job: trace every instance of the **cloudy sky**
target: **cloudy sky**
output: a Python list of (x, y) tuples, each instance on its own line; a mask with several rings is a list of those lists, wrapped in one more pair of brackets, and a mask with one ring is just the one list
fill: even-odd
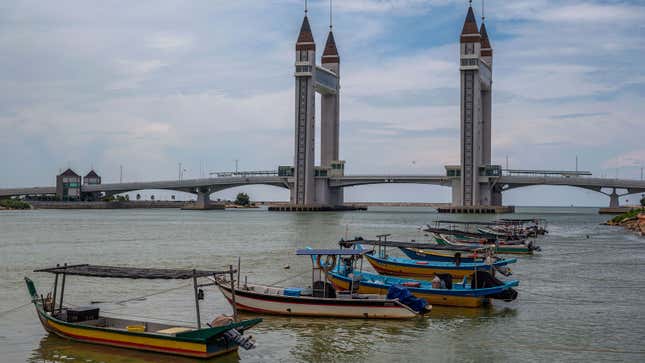
[[(23, 1), (3, 0), (0, 7), (0, 187), (52, 185), (59, 169), (71, 167), (84, 174), (93, 166), (107, 181), (118, 181), (121, 164), (127, 181), (177, 179), (179, 161), (186, 170), (184, 178), (198, 177), (210, 171), (231, 171), (237, 158), (241, 170), (266, 170), (293, 163), (293, 77), (294, 45), (302, 19), (302, 0), (179, 1), (163, 0), (116, 1)], [(640, 63), (645, 53), (645, 6), (637, 1), (486, 0), (486, 21), (494, 50), (493, 160), (504, 166), (508, 155), (511, 168), (574, 169), (577, 154), (580, 168), (601, 176), (639, 178), (645, 161), (645, 74)], [(334, 31), (342, 61), (341, 158), (347, 160), (347, 174), (444, 173), (443, 165), (459, 162), (459, 95), (458, 38), (467, 8), (466, 0), (337, 0), (334, 5)], [(506, 192), (504, 202), (521, 205), (606, 205), (609, 198), (593, 192), (572, 188), (532, 187)], [(449, 201), (450, 190), (436, 186), (382, 185), (346, 189), (348, 201)], [(320, 56), (329, 26), (328, 1), (310, 0), (310, 20)], [(269, 187), (246, 187), (254, 199), (287, 199), (287, 192)], [(481, 16), (481, 1), (475, 1), (476, 15)], [(231, 190), (217, 194), (226, 198), (239, 190)]]

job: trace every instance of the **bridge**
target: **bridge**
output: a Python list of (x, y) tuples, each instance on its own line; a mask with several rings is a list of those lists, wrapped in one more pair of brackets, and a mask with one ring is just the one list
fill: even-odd
[[(226, 189), (249, 185), (267, 185), (287, 189), (293, 188), (294, 178), (290, 176), (262, 175), (240, 176), (144, 182), (113, 183), (93, 185), (83, 185), (80, 190), (84, 193), (103, 193), (107, 195), (112, 195), (140, 190), (168, 190), (192, 193), (198, 195), (198, 203), (208, 203), (210, 194)], [(523, 187), (541, 185), (577, 187), (601, 193), (610, 197), (610, 207), (619, 207), (618, 198), (627, 194), (645, 193), (645, 181), (586, 177), (568, 177), (566, 173), (561, 176), (501, 176), (493, 179), (493, 186), (503, 191)], [(452, 187), (459, 178), (443, 175), (346, 175), (320, 179), (327, 179), (330, 188), (343, 188), (377, 184), (412, 184), (435, 185), (447, 187)], [(39, 195), (54, 195), (56, 191), (56, 186), (42, 187), (0, 189), (0, 197)], [(624, 191), (621, 195), (617, 191)]]
[[(500, 165), (491, 165), (491, 109), (493, 50), (484, 24), (478, 27), (472, 7), (469, 8), (460, 37), (461, 111), (461, 164), (454, 166), (446, 166), (446, 175), (345, 175), (345, 160), (339, 160), (340, 87), (340, 55), (330, 26), (320, 65), (316, 64), (316, 45), (307, 16), (304, 17), (295, 47), (294, 67), (295, 91), (294, 157), (292, 166), (280, 166), (277, 171), (225, 172), (211, 173), (219, 177), (180, 180), (101, 184), (99, 176), (92, 172), (85, 177), (81, 186), (81, 177), (69, 169), (57, 177), (57, 186), (48, 187), (0, 189), (0, 197), (55, 194), (61, 199), (94, 196), (100, 193), (107, 195), (150, 189), (173, 190), (197, 194), (197, 204), (208, 203), (210, 194), (224, 189), (246, 185), (267, 185), (289, 189), (291, 203), (295, 205), (317, 205), (336, 206), (344, 203), (344, 188), (375, 184), (416, 184), (437, 185), (452, 188), (452, 205), (466, 208), (484, 206), (502, 206), (502, 192), (512, 189), (536, 185), (569, 186), (595, 191), (610, 197), (610, 207), (619, 207), (619, 196), (645, 192), (645, 181), (591, 177), (590, 172), (516, 169), (503, 171)], [(320, 166), (314, 164), (316, 93), (321, 94), (321, 117)]]

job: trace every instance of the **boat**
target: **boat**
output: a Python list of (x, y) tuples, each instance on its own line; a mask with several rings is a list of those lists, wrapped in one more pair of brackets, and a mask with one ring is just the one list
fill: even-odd
[(405, 247), (399, 247), (400, 250), (410, 259), (426, 261), (438, 261), (453, 262), (458, 259), (462, 262), (467, 262), (471, 263), (484, 261), (486, 255), (483, 253), (477, 253), (477, 251), (463, 253), (459, 251), (452, 252), (444, 250), (442, 251)]
[[(66, 339), (86, 343), (197, 358), (210, 358), (237, 351), (240, 346), (246, 349), (251, 349), (255, 346), (252, 337), (242, 335), (246, 330), (260, 323), (263, 319), (238, 320), (236, 311), (233, 318), (220, 316), (206, 327), (202, 328), (199, 310), (199, 300), (203, 298), (202, 285), (198, 284), (198, 278), (228, 274), (232, 276), (235, 270), (223, 271), (183, 270), (105, 266), (84, 264), (78, 265), (64, 265), (34, 271), (55, 274), (53, 291), (45, 296), (38, 294), (34, 283), (30, 278), (25, 277), (27, 288), (43, 328), (48, 332)], [(162, 324), (154, 321), (124, 319), (104, 315), (97, 306), (81, 307), (64, 304), (65, 283), (67, 275), (106, 278), (137, 279), (192, 279), (194, 284), (195, 306), (197, 319), (196, 326)], [(58, 290), (59, 275), (62, 281)]]
[[(386, 275), (431, 278), (438, 274), (448, 274), (455, 278), (462, 278), (470, 275), (476, 270), (492, 272), (496, 271), (509, 276), (511, 272), (507, 265), (516, 262), (516, 259), (502, 259), (486, 261), (468, 262), (459, 263), (454, 261), (415, 260), (413, 259), (390, 256), (383, 252), (380, 254), (368, 253), (364, 255), (367, 260), (378, 273)], [(355, 246), (360, 249), (360, 245)]]
[(487, 271), (472, 271), (470, 276), (457, 283), (453, 283), (449, 275), (444, 277), (444, 284), (447, 288), (433, 288), (432, 282), (374, 274), (363, 271), (357, 271), (345, 266), (339, 266), (329, 273), (329, 279), (337, 290), (347, 289), (358, 280), (359, 286), (358, 291), (362, 293), (379, 294), (386, 294), (392, 285), (404, 286), (415, 296), (424, 299), (433, 305), (476, 308), (490, 303), (492, 299), (500, 299), (506, 301), (511, 301), (517, 299), (517, 292), (512, 288), (519, 285), (519, 281), (515, 280), (503, 282), (492, 277)]
[[(494, 252), (498, 254), (534, 254), (535, 251), (540, 251), (541, 247), (537, 246), (532, 242), (525, 244), (501, 244), (493, 243), (484, 245), (491, 246), (494, 250)], [(470, 242), (466, 239), (459, 239), (458, 236), (438, 233), (433, 233), (434, 240), (439, 244), (446, 247), (455, 248), (469, 248), (476, 249), (483, 246), (481, 245), (483, 244)]]
[[(328, 280), (328, 272), (335, 267), (337, 261), (347, 257), (363, 256), (369, 250), (339, 249), (301, 249), (296, 251), (296, 255), (303, 255), (311, 257), (312, 263), (312, 286), (307, 288), (295, 287), (280, 287), (258, 284), (250, 284), (246, 281), (241, 285), (238, 277), (237, 285), (221, 278), (212, 278), (226, 298), (236, 309), (258, 313), (293, 316), (348, 318), (405, 319), (413, 318), (429, 313), (431, 306), (424, 301), (415, 301), (409, 302), (395, 298), (389, 298), (376, 294), (361, 294), (350, 287), (347, 292), (337, 292)], [(362, 259), (351, 258), (353, 262)]]

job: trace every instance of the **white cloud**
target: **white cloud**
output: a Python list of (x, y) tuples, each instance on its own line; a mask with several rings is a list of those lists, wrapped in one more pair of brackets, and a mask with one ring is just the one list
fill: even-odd
[(645, 149), (640, 149), (627, 152), (605, 161), (602, 163), (603, 167), (608, 169), (611, 168), (636, 167), (641, 167), (645, 166)]

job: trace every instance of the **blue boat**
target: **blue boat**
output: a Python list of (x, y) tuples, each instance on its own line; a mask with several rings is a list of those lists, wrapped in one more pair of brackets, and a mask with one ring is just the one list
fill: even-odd
[[(501, 259), (488, 263), (485, 261), (456, 263), (455, 261), (439, 261), (417, 260), (390, 256), (383, 253), (377, 254), (373, 252), (365, 255), (365, 257), (375, 270), (383, 275), (428, 278), (432, 278), (438, 274), (449, 274), (454, 278), (462, 278), (470, 275), (476, 270), (489, 272), (498, 271), (503, 274), (510, 275), (510, 269), (506, 266), (517, 261), (515, 258), (509, 259)], [(358, 245), (357, 248), (363, 248)]]
[[(362, 271), (352, 271), (344, 266), (339, 265), (328, 273), (328, 279), (338, 290), (349, 290), (351, 286), (358, 286), (357, 292), (361, 293), (385, 295), (390, 287), (394, 285), (400, 285), (406, 287), (414, 296), (425, 299), (429, 303), (435, 305), (466, 307), (478, 307), (490, 303), (491, 299), (500, 299), (506, 301), (511, 301), (517, 299), (517, 292), (512, 288), (519, 285), (519, 280), (512, 280), (503, 282), (495, 278), (485, 271), (476, 271), (470, 276), (457, 283), (453, 283), (449, 276), (444, 282), (446, 288), (433, 288), (431, 282), (375, 274)], [(475, 288), (471, 285), (474, 280)]]
[(454, 262), (458, 257), (461, 263), (467, 263), (480, 262), (484, 260), (485, 254), (481, 253), (479, 254), (471, 252), (465, 252), (457, 251), (450, 253), (443, 251), (437, 251), (406, 247), (398, 247), (408, 258), (415, 260), (430, 261), (435, 261)]

